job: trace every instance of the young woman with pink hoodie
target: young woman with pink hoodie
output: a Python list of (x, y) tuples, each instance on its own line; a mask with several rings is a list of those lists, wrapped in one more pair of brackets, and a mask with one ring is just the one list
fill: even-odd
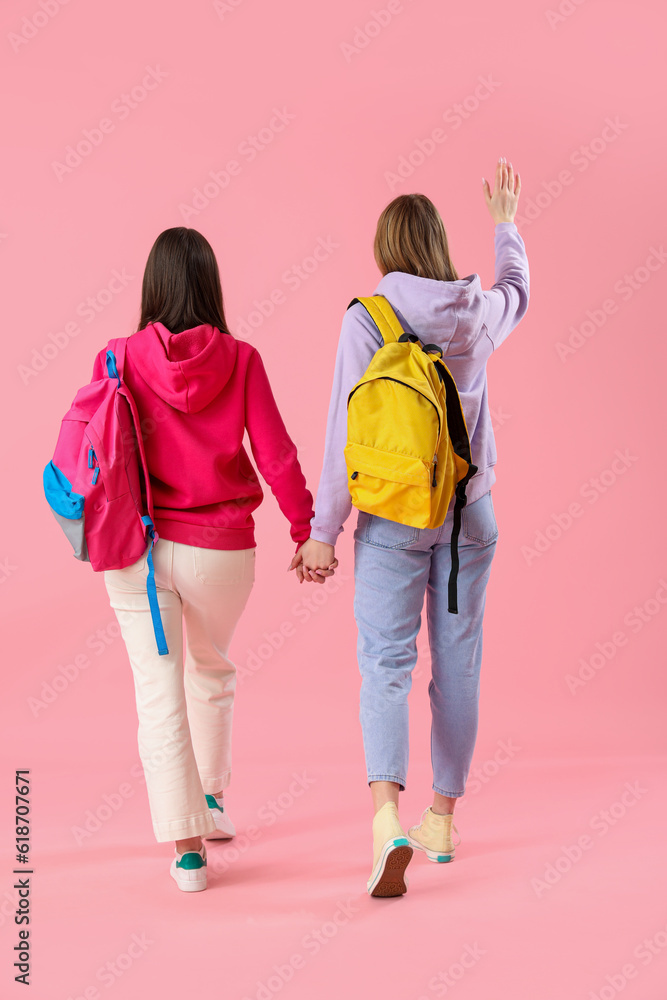
[[(150, 252), (144, 273), (139, 329), (128, 338), (123, 377), (137, 404), (154, 500), (154, 523), (159, 537), (153, 552), (158, 601), (169, 652), (164, 656), (157, 652), (146, 585), (148, 551), (129, 567), (104, 572), (110, 603), (116, 612), (134, 676), (138, 722), (138, 744), (145, 775), (154, 832), (157, 842), (175, 841), (171, 873), (180, 889), (191, 892), (206, 888), (206, 851), (201, 837), (231, 838), (235, 832), (223, 796), (231, 777), (231, 735), (236, 673), (228, 654), (230, 641), (253, 586), (255, 567), (254, 513), (264, 493), (242, 441), (246, 430), (254, 458), (290, 525), (291, 536), (298, 549), (309, 536), (313, 507), (294, 445), (281, 418), (257, 348), (233, 337), (226, 323), (217, 261), (209, 243), (197, 230), (178, 227), (161, 232)], [(96, 357), (92, 380), (104, 376), (106, 347)], [(314, 577), (320, 583), (336, 569), (334, 564)]]

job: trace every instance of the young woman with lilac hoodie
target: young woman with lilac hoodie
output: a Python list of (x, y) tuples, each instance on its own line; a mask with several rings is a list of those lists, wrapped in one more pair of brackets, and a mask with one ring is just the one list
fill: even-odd
[[(394, 896), (406, 892), (405, 869), (416, 847), (435, 863), (453, 860), (452, 819), (456, 799), (463, 795), (476, 739), (485, 593), (498, 535), (491, 493), (495, 477), (496, 450), (487, 397), (486, 363), (526, 313), (529, 297), (529, 272), (524, 243), (514, 223), (520, 189), (520, 176), (501, 158), (497, 163), (494, 192), (483, 180), (485, 199), (495, 225), (495, 284), (483, 291), (478, 273), (459, 279), (450, 259), (445, 229), (435, 206), (423, 195), (400, 195), (380, 215), (375, 240), (375, 259), (383, 275), (374, 293), (387, 297), (405, 331), (442, 348), (445, 361), (457, 384), (477, 471), (466, 487), (467, 505), (463, 508), (459, 541), (459, 614), (448, 613), (448, 582), (451, 566), (450, 546), (455, 496), (441, 528), (419, 529), (360, 511), (355, 528), (355, 616), (358, 629), (358, 657), (361, 676), (360, 711), (368, 781), (373, 797), (373, 865), (366, 889), (372, 896)], [(352, 509), (344, 454), (348, 395), (384, 341), (362, 304), (354, 304), (344, 315), (336, 360), (326, 434), (324, 461), (309, 538), (291, 562), (302, 580), (321, 582), (321, 573), (336, 564), (334, 546)], [(405, 788), (408, 760), (408, 697), (425, 594), (432, 670), (429, 692), (432, 716), (433, 803), (406, 835), (398, 818), (399, 791)]]
[[(255, 461), (291, 526), (292, 541), (299, 547), (309, 536), (313, 506), (293, 444), (278, 411), (260, 355), (254, 347), (233, 337), (226, 324), (217, 262), (210, 244), (196, 230), (179, 227), (163, 231), (150, 251), (143, 278), (140, 328), (128, 338), (123, 377), (137, 404), (152, 490), (158, 540), (153, 551), (158, 600), (169, 651), (165, 656), (157, 653), (146, 586), (148, 550), (135, 564), (103, 574), (110, 601), (116, 613), (133, 672), (138, 718), (138, 740), (156, 841), (176, 841), (171, 873), (180, 889), (191, 892), (206, 888), (206, 852), (201, 836), (227, 838), (235, 834), (222, 796), (231, 779), (231, 734), (236, 672), (227, 650), (253, 585), (255, 566), (254, 511), (262, 501), (263, 489), (242, 443), (246, 429)], [(105, 347), (96, 357), (92, 380), (105, 377)], [(317, 577), (322, 583), (335, 564)]]

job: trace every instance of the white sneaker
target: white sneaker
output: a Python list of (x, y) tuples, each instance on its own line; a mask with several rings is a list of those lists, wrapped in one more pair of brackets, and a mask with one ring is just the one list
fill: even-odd
[(176, 855), (171, 864), (170, 873), (175, 880), (179, 889), (190, 892), (203, 890), (207, 888), (207, 862), (205, 846), (203, 842), (200, 851), (191, 851), (180, 854), (176, 851)]
[(217, 799), (212, 795), (206, 794), (206, 800), (217, 829), (205, 835), (206, 839), (229, 839), (234, 837), (236, 833), (235, 828), (223, 803), (223, 796)]

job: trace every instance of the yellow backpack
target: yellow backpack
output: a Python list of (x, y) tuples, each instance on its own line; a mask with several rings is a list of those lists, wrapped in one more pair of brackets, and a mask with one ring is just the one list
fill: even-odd
[(348, 308), (358, 302), (364, 306), (380, 331), (385, 344), (377, 350), (366, 371), (348, 395), (347, 443), (344, 449), (352, 503), (360, 510), (418, 528), (435, 528), (443, 524), (452, 497), (456, 494), (451, 542), (452, 566), (449, 582), (449, 612), (457, 614), (458, 539), (462, 509), (467, 502), (465, 486), (478, 469), (472, 462), (468, 432), (456, 385), (437, 345), (421, 343), (417, 337), (404, 332), (390, 304), (383, 295), (353, 299)]

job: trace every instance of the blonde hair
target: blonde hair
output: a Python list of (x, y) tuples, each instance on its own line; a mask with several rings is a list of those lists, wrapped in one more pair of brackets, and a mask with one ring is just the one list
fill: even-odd
[(429, 198), (421, 194), (406, 194), (397, 197), (385, 207), (379, 218), (374, 243), (374, 254), (376, 262), (383, 275), (393, 271), (401, 271), (432, 279), (452, 281), (458, 279), (458, 274), (450, 259), (447, 237), (441, 216)]

